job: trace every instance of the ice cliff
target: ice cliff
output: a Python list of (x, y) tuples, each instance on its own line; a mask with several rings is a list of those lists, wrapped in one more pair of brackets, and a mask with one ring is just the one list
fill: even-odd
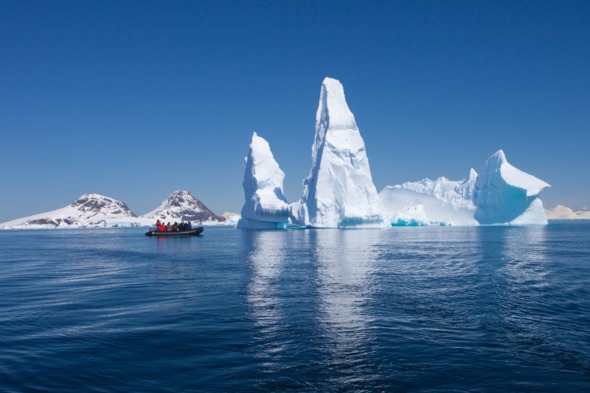
[(481, 224), (498, 224), (521, 225), (548, 224), (541, 200), (538, 197), (540, 192), (549, 187), (549, 184), (512, 166), (507, 160), (503, 151), (499, 150), (488, 159), (484, 171), (478, 176), (474, 190), (474, 201), (476, 208), (474, 218)]
[(277, 229), (286, 228), (289, 222), (290, 208), (283, 194), (283, 181), (285, 175), (274, 158), (267, 141), (254, 132), (252, 138), (248, 155), (245, 159), (246, 163), (243, 183), (245, 202), (241, 211), (241, 218), (236, 226), (240, 228), (263, 229)]
[(304, 194), (300, 201), (293, 205), (293, 220), (298, 224), (310, 227), (324, 228), (375, 227), (383, 226), (382, 205), (378, 194), (373, 182), (364, 143), (353, 115), (346, 102), (343, 87), (339, 81), (326, 77), (322, 84), (320, 98), (316, 116), (315, 137), (312, 147), (312, 165), (309, 176), (304, 180)]
[(386, 217), (393, 226), (456, 225), (478, 225), (474, 218), (475, 206), (472, 199), (474, 187), (477, 176), (475, 170), (471, 169), (469, 178), (461, 181), (453, 181), (443, 177), (433, 180), (427, 178), (417, 182), (408, 182), (398, 185), (385, 187), (379, 194), (383, 203)]

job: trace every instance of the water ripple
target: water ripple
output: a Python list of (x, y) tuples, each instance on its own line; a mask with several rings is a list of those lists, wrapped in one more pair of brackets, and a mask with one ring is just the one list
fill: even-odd
[(533, 228), (399, 228), (386, 231), (364, 230), (239, 231), (213, 227), (198, 239), (150, 239), (138, 229), (59, 231), (0, 231), (0, 391), (78, 392), (84, 391), (311, 391), (586, 391), (590, 389), (590, 292), (587, 282), (590, 272), (590, 224)]

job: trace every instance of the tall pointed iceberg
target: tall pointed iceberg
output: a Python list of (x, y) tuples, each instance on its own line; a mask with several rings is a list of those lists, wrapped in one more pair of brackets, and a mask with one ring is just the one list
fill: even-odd
[(267, 141), (254, 131), (249, 152), (245, 160), (246, 164), (243, 185), (245, 197), (245, 202), (241, 212), (241, 218), (237, 225), (238, 228), (266, 229), (277, 229), (286, 228), (289, 222), (289, 206), (283, 194), (283, 181), (285, 175), (274, 158)]
[(475, 219), (481, 224), (498, 224), (521, 225), (548, 224), (541, 200), (538, 197), (539, 193), (551, 185), (512, 166), (507, 160), (503, 151), (499, 150), (487, 160), (485, 170), (478, 176), (474, 190), (474, 201), (476, 206)]
[(312, 148), (312, 165), (309, 176), (304, 180), (304, 194), (300, 201), (293, 205), (293, 220), (301, 225), (320, 228), (379, 227), (383, 226), (382, 205), (378, 194), (373, 182), (364, 143), (352, 113), (347, 105), (342, 84), (337, 79), (325, 78), (322, 84), (320, 99), (316, 117), (315, 138)]

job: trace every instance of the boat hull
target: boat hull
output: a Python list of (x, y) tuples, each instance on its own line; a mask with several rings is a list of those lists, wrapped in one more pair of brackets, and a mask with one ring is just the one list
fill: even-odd
[(165, 237), (192, 236), (197, 236), (201, 234), (204, 230), (204, 228), (202, 227), (198, 227), (190, 230), (184, 231), (167, 232), (151, 231), (146, 232), (145, 236), (161, 236)]

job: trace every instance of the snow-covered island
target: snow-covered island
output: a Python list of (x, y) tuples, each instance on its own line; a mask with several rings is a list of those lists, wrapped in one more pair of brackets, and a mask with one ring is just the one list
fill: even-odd
[(174, 192), (155, 209), (143, 215), (139, 216), (132, 212), (126, 204), (112, 198), (97, 194), (84, 194), (69, 205), (59, 209), (2, 223), (0, 223), (0, 229), (33, 229), (56, 228), (82, 228), (115, 227), (152, 226), (159, 219), (165, 222), (189, 221), (196, 225), (235, 225), (235, 217), (229, 220), (225, 217), (216, 215), (199, 200), (194, 197), (188, 191), (180, 190)]
[(539, 195), (549, 184), (511, 165), (501, 149), (488, 158), (480, 175), (472, 168), (466, 180), (453, 181), (443, 177), (433, 181), (429, 179), (386, 187), (378, 194), (373, 183), (365, 146), (354, 117), (348, 106), (341, 83), (333, 78), (325, 78), (322, 84), (315, 126), (315, 136), (312, 146), (312, 165), (309, 176), (303, 182), (303, 195), (299, 201), (288, 203), (283, 194), (283, 173), (274, 157), (266, 140), (254, 133), (246, 163), (243, 185), (245, 193), (245, 201), (239, 228), (260, 229), (281, 229), (296, 225), (312, 228), (361, 228), (399, 226), (445, 225), (546, 225), (548, 221)]
[(556, 205), (553, 209), (545, 208), (545, 213), (549, 221), (550, 220), (590, 220), (590, 211), (582, 210), (575, 211), (568, 207), (561, 205)]

